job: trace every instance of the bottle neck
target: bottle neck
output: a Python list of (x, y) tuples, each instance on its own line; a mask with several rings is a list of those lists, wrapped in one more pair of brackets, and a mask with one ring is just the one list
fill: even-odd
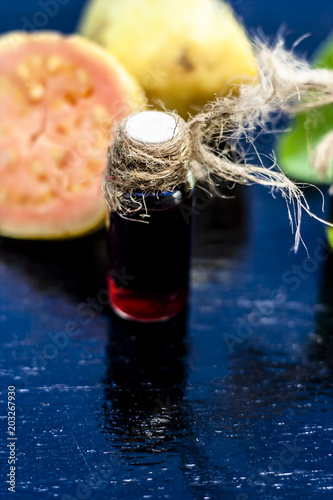
[(165, 192), (147, 193), (135, 192), (131, 193), (127, 192), (122, 196), (121, 201), (126, 207), (139, 212), (144, 212), (152, 210), (163, 210), (175, 207), (192, 196), (194, 187), (194, 183), (192, 174), (189, 174), (185, 182), (178, 186), (172, 191)]

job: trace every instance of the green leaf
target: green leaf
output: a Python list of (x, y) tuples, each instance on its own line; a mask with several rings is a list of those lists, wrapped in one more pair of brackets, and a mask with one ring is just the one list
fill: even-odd
[[(333, 105), (328, 105), (298, 116), (291, 121), (291, 131), (283, 134), (278, 142), (277, 152), (279, 164), (286, 174), (293, 179), (316, 184), (321, 183), (333, 184), (333, 163), (332, 161), (327, 173), (324, 178), (320, 177), (314, 168), (310, 163), (312, 155), (321, 138), (327, 133), (333, 130)], [(314, 61), (314, 66), (316, 67), (333, 69), (333, 32), (320, 48)]]

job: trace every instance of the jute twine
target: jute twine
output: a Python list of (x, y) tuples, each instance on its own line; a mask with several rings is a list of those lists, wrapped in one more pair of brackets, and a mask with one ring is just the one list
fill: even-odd
[(191, 134), (184, 120), (175, 113), (171, 113), (175, 118), (177, 125), (177, 131), (169, 141), (161, 144), (145, 144), (132, 138), (126, 131), (126, 125), (127, 119), (123, 120), (115, 130), (112, 146), (108, 149), (108, 165), (103, 185), (105, 195), (110, 211), (118, 211), (125, 212), (131, 210), (126, 204), (126, 200), (122, 199), (123, 195), (127, 192), (139, 191), (143, 193), (152, 193), (170, 191), (184, 182), (189, 171), (192, 154)]
[[(295, 251), (301, 242), (300, 227), (302, 207), (312, 216), (322, 220), (311, 213), (304, 195), (299, 186), (286, 177), (279, 168), (273, 156), (271, 168), (261, 165), (246, 164), (246, 155), (240, 146), (238, 150), (240, 161), (232, 162), (226, 152), (219, 151), (213, 146), (226, 141), (237, 149), (241, 139), (253, 142), (253, 133), (260, 127), (264, 130), (277, 112), (293, 114), (333, 102), (333, 72), (325, 69), (313, 69), (304, 61), (297, 58), (292, 52), (285, 49), (283, 41), (279, 41), (273, 49), (261, 42), (256, 42), (255, 47), (259, 71), (258, 78), (253, 83), (240, 86), (237, 93), (218, 98), (205, 106), (202, 112), (191, 118), (186, 122), (175, 113), (170, 113), (175, 117), (177, 124), (177, 132), (170, 141), (159, 145), (144, 144), (133, 139), (126, 132), (126, 119), (116, 127), (111, 145), (108, 152), (108, 162), (103, 185), (106, 201), (111, 212), (116, 211), (123, 213), (132, 210), (122, 196), (127, 192), (155, 193), (161, 191), (169, 191), (185, 181), (190, 170), (195, 178), (205, 180), (209, 182), (212, 174), (227, 182), (242, 184), (260, 184), (268, 187), (273, 191), (278, 189), (286, 200), (290, 222), (295, 233)], [(314, 164), (323, 172), (333, 157), (333, 133), (327, 135), (314, 154)]]

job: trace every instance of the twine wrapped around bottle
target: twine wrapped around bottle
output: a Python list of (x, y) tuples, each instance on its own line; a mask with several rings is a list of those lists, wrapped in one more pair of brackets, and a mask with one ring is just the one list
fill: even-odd
[[(304, 195), (299, 186), (286, 177), (274, 160), (271, 168), (246, 163), (246, 155), (238, 145), (244, 136), (251, 143), (253, 133), (259, 126), (264, 130), (276, 112), (293, 114), (333, 102), (333, 72), (325, 69), (311, 69), (309, 65), (284, 48), (284, 44), (280, 40), (273, 49), (260, 41), (255, 44), (259, 73), (257, 79), (253, 83), (240, 86), (237, 93), (218, 98), (205, 106), (202, 112), (191, 118), (186, 122), (173, 112), (177, 125), (176, 132), (170, 141), (158, 145), (144, 144), (133, 139), (126, 131), (126, 119), (116, 127), (112, 143), (108, 152), (108, 162), (103, 184), (104, 193), (110, 212), (118, 211), (125, 214), (130, 208), (123, 199), (123, 195), (127, 192), (155, 193), (161, 191), (170, 191), (185, 181), (187, 175), (190, 170), (196, 179), (210, 181), (212, 173), (227, 182), (242, 184), (259, 184), (281, 192), (287, 203), (290, 222), (295, 230), (295, 251), (301, 242), (300, 227), (302, 208), (312, 216), (321, 220), (311, 213)], [(325, 170), (333, 156), (333, 132), (323, 139), (314, 156), (314, 163), (319, 169)], [(227, 150), (221, 151), (211, 145), (226, 142), (235, 146), (240, 158), (238, 162), (231, 161)]]

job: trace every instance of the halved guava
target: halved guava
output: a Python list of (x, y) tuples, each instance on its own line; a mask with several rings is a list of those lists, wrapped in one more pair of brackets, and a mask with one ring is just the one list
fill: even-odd
[(101, 187), (111, 129), (114, 122), (135, 111), (143, 102), (143, 93), (138, 85), (127, 73), (114, 57), (95, 44), (78, 36), (65, 36), (52, 32), (42, 32), (31, 34), (19, 32), (1, 36), (0, 41), (0, 234), (16, 238), (47, 239), (73, 237), (92, 231), (103, 223), (106, 209)]

